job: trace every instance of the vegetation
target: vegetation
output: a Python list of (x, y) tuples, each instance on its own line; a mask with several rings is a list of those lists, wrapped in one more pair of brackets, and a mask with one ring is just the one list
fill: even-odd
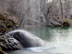
[(67, 18), (63, 18), (63, 24), (62, 22), (63, 27), (66, 26), (70, 26), (70, 24), (71, 24), (69, 19)]

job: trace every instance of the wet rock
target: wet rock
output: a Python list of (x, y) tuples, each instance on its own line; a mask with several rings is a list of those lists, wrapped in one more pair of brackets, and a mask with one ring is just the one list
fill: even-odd
[(11, 50), (18, 50), (23, 48), (23, 47), (20, 42), (13, 38), (5, 36), (6, 37), (0, 37), (0, 45), (2, 48), (2, 49), (6, 51)]
[(45, 46), (46, 44), (46, 42), (34, 35), (24, 30), (14, 30), (12, 31), (7, 33), (7, 34), (0, 37), (0, 45), (4, 51), (16, 50), (20, 50), (20, 49), (32, 47)]
[(16, 50), (24, 48), (23, 47), (19, 41), (18, 41), (14, 38), (4, 34), (8, 33), (6, 32), (13, 30), (17, 28), (17, 25), (15, 21), (13, 19), (12, 21), (13, 17), (12, 19), (8, 17), (10, 16), (7, 14), (1, 14), (0, 12), (0, 45), (3, 50)]
[(0, 35), (6, 34), (5, 33), (8, 29), (4, 24), (0, 23)]
[(7, 54), (7, 53), (3, 51), (1, 47), (0, 48), (0, 54)]

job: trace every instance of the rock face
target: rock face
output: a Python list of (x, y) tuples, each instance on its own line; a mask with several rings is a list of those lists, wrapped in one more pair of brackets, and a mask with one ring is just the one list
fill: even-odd
[(10, 30), (16, 29), (17, 28), (16, 23), (12, 20), (8, 18), (10, 16), (7, 14), (0, 14), (0, 34), (4, 34), (6, 32)]
[[(3, 49), (4, 50), (11, 50), (22, 49), (23, 48), (20, 43), (21, 42), (19, 42), (15, 39), (11, 37), (11, 38), (4, 34), (7, 33), (9, 31), (16, 29), (17, 28), (16, 24), (17, 26), (16, 22), (9, 18), (13, 18), (15, 17), (10, 17), (10, 15), (6, 14), (4, 14), (0, 13), (0, 45)], [(15, 43), (15, 41), (16, 41), (16, 42)]]

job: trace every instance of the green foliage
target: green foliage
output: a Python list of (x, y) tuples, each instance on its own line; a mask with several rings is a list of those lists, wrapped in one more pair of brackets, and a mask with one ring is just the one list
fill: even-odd
[(71, 21), (67, 18), (63, 18), (63, 22), (71, 23), (69, 22)]

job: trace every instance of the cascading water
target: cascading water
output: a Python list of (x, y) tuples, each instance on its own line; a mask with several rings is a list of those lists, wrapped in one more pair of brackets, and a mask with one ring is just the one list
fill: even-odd
[(42, 40), (36, 36), (24, 30), (15, 30), (10, 32), (6, 35), (11, 36), (18, 40), (23, 46), (25, 48), (31, 47), (42, 46), (46, 45), (46, 43)]

